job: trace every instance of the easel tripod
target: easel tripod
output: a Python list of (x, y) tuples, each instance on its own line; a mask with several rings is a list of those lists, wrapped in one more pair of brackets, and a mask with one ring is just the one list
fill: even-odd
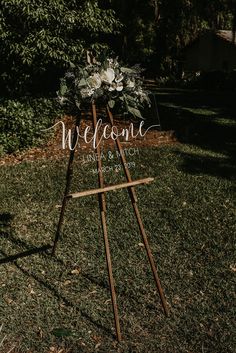
[[(101, 155), (101, 148), (98, 142), (98, 137), (96, 134), (96, 142), (97, 164), (99, 188), (70, 194), (70, 189), (73, 171), (73, 164), (75, 149), (71, 150), (68, 164), (65, 190), (58, 224), (53, 247), (52, 254), (55, 254), (56, 247), (59, 239), (64, 217), (66, 205), (69, 199), (87, 196), (97, 194), (99, 199), (99, 203), (104, 242), (110, 289), (115, 323), (116, 336), (119, 343), (121, 340), (121, 334), (116, 295), (112, 267), (111, 256), (106, 221), (106, 205), (105, 192), (123, 188), (128, 188), (130, 198), (134, 211), (145, 248), (157, 288), (165, 314), (168, 315), (168, 309), (166, 301), (160, 282), (149, 244), (139, 211), (137, 203), (137, 198), (134, 186), (141, 184), (146, 184), (154, 180), (152, 178), (148, 178), (132, 181), (130, 173), (128, 169), (124, 152), (120, 140), (117, 138), (115, 142), (120, 156), (121, 161), (127, 181), (126, 183), (118, 184), (105, 187), (103, 177)], [(95, 103), (92, 103), (92, 114), (94, 131), (97, 123), (97, 113)], [(77, 127), (79, 127), (81, 117), (77, 117), (73, 137), (73, 147), (77, 140)], [(112, 128), (114, 124), (113, 117), (109, 107), (106, 107), (106, 111), (109, 122)]]

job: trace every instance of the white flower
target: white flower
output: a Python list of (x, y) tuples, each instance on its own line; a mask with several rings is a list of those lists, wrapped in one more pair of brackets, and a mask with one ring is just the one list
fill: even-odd
[(117, 84), (113, 83), (109, 86), (108, 90), (110, 91), (114, 91), (116, 89), (116, 85)]
[(116, 85), (116, 90), (118, 91), (122, 91), (123, 89), (123, 83), (122, 82), (118, 82)]
[(90, 88), (92, 89), (96, 89), (100, 88), (102, 82), (99, 74), (97, 73), (92, 74), (94, 75), (89, 76), (89, 79), (88, 77), (87, 82)]
[(80, 91), (82, 98), (86, 98), (92, 96), (94, 92), (94, 89), (88, 88), (82, 88)]
[(118, 91), (122, 91), (123, 89), (123, 83), (121, 82), (115, 83), (113, 82), (108, 89), (110, 91), (114, 91), (114, 90)]
[(100, 76), (101, 80), (105, 83), (110, 84), (114, 81), (115, 77), (115, 73), (113, 69), (111, 68), (107, 68), (107, 70), (102, 70)]
[(120, 65), (119, 64), (117, 60), (117, 58), (113, 59), (111, 58), (109, 58), (107, 59), (109, 68), (116, 68)]
[(116, 83), (117, 81), (117, 83), (122, 81), (124, 77), (122, 73), (120, 73), (116, 76), (115, 81)]
[(111, 67), (113, 66), (113, 59), (109, 59), (109, 57), (107, 60), (110, 68)]

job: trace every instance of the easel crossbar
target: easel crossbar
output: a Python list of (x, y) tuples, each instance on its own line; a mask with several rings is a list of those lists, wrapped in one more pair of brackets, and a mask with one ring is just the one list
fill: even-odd
[(85, 196), (93, 195), (96, 194), (100, 194), (105, 192), (112, 191), (124, 188), (126, 188), (134, 186), (141, 184), (147, 184), (153, 181), (155, 179), (151, 177), (149, 177), (147, 178), (141, 179), (134, 181), (124, 183), (113, 185), (108, 186), (101, 188), (86, 190), (81, 192), (73, 193), (70, 194), (66, 197), (71, 198), (79, 198)]

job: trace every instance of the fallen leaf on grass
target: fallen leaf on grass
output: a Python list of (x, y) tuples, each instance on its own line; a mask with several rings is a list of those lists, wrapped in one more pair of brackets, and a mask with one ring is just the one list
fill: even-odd
[(11, 304), (13, 301), (13, 299), (6, 297), (4, 299), (7, 304)]
[(71, 273), (72, 274), (79, 275), (81, 271), (81, 269), (80, 268), (76, 268), (72, 270)]
[(90, 294), (96, 294), (97, 292), (98, 291), (94, 290), (89, 293)]
[(102, 338), (103, 337), (94, 335), (93, 337), (92, 335), (92, 339), (97, 343), (100, 343), (102, 339)]
[(43, 331), (39, 326), (38, 334), (41, 339), (43, 338)]

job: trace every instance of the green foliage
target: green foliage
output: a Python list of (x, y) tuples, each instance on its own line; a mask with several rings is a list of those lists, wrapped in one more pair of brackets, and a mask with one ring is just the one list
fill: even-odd
[(131, 63), (141, 62), (142, 63), (147, 63), (148, 59), (154, 54), (156, 37), (155, 26), (156, 28), (155, 17), (153, 7), (150, 1), (147, 2), (138, 0), (113, 0), (112, 3), (118, 17), (124, 25), (120, 34), (115, 41), (116, 50), (121, 54), (122, 58)]
[(0, 107), (0, 154), (14, 152), (34, 145), (40, 142), (45, 136), (45, 132), (42, 132), (42, 130), (52, 125), (52, 123), (55, 117), (59, 112), (57, 105), (55, 101), (56, 100), (44, 99), (45, 98), (35, 99), (24, 98), (19, 100), (5, 100), (1, 102)]
[(118, 29), (119, 25), (114, 16), (114, 11), (109, 9), (100, 9), (98, 1), (94, 0), (89, 1), (85, 0), (76, 1), (72, 0), (40, 0), (36, 2), (29, 0), (1, 0), (0, 25), (0, 34), (1, 80), (1, 84), (11, 90), (18, 91), (36, 77), (45, 73), (51, 71), (52, 67), (60, 69), (67, 67), (72, 63), (78, 62), (85, 54), (85, 49), (92, 48), (95, 52), (100, 50), (106, 46), (106, 42), (100, 39), (101, 34), (108, 34)]
[[(202, 0), (151, 0), (147, 2), (139, 0), (79, 0), (39, 0), (35, 2), (28, 0), (0, 0), (0, 56), (1, 60), (0, 83), (1, 92), (22, 95), (34, 92), (45, 92), (45, 87), (55, 91), (58, 79), (72, 64), (76, 64), (85, 58), (86, 49), (92, 49), (96, 55), (109, 45), (127, 62), (132, 64), (138, 62), (150, 68), (152, 72), (157, 71), (167, 74), (175, 70), (175, 61), (183, 47), (199, 33), (203, 28), (220, 29), (231, 29), (235, 12), (235, 1), (223, 0), (208, 1)], [(235, 23), (232, 28), (236, 28)]]

